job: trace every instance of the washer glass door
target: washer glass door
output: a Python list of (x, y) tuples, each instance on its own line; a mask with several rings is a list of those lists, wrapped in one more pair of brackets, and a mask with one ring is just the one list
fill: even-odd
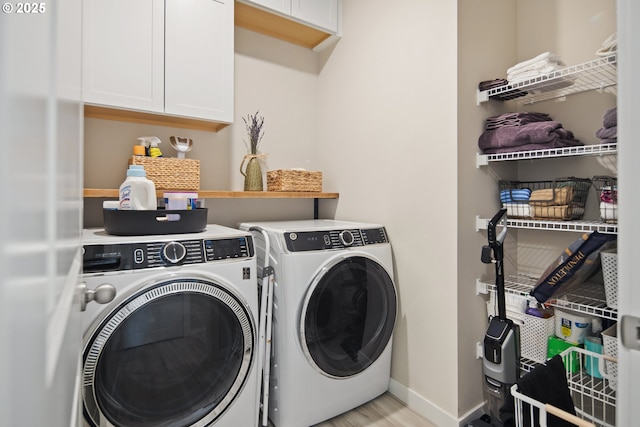
[(212, 282), (191, 279), (183, 281), (175, 280), (146, 288), (123, 303), (97, 328), (85, 349), (83, 371), (83, 392), (85, 417), (97, 426), (109, 425), (133, 427), (144, 426), (179, 426), (206, 425), (219, 416), (232, 402), (243, 386), (252, 364), (254, 343), (253, 324), (244, 304), (225, 289)]
[(360, 256), (350, 256), (328, 266), (325, 272), (314, 279), (304, 300), (300, 322), (300, 333), (303, 350), (311, 364), (326, 376), (343, 378), (355, 375), (369, 367), (384, 351), (391, 337), (395, 323), (397, 302), (395, 287), (387, 271), (379, 264), (371, 259)]

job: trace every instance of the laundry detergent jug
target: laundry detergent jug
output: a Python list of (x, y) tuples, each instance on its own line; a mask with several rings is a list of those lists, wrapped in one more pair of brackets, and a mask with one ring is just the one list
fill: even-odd
[(137, 165), (130, 165), (128, 170), (126, 179), (119, 188), (119, 210), (157, 210), (157, 203), (156, 192), (154, 183), (146, 177), (146, 172), (143, 166)]

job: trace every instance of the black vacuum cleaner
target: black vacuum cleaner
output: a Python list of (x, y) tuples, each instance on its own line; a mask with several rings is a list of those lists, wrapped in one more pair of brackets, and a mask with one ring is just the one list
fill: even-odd
[[(484, 353), (483, 357), (484, 391), (488, 406), (490, 420), (485, 417), (484, 421), (491, 424), (484, 425), (499, 426), (503, 425), (500, 415), (500, 409), (503, 405), (510, 392), (510, 388), (519, 377), (520, 351), (520, 334), (518, 325), (514, 324), (506, 315), (503, 257), (503, 244), (507, 233), (506, 218), (507, 209), (500, 209), (488, 223), (488, 244), (482, 248), (481, 262), (488, 264), (494, 263), (496, 278), (496, 296), (498, 304), (498, 315), (491, 319), (483, 341)], [(496, 228), (503, 219), (505, 220), (500, 235), (496, 233)]]

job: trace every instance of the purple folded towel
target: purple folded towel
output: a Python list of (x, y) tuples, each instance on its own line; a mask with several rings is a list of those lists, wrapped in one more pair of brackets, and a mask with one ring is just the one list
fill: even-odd
[(616, 126), (617, 126), (617, 107), (613, 107), (605, 112), (603, 119), (603, 127), (606, 128), (610, 128)]
[(597, 129), (596, 136), (601, 139), (605, 139), (616, 138), (617, 136), (617, 126), (613, 126), (614, 127), (604, 128)]
[(485, 150), (494, 148), (515, 147), (528, 144), (542, 144), (549, 143), (560, 140), (574, 141), (579, 143), (579, 141), (574, 139), (573, 133), (563, 128), (561, 123), (554, 121), (544, 121), (526, 124), (521, 126), (507, 126), (483, 132), (479, 138), (478, 145), (481, 150)]

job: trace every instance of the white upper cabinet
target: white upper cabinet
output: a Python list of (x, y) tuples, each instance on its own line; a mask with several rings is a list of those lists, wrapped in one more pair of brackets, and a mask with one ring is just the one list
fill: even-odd
[(138, 0), (134, 2), (127, 0), (85, 0), (83, 5), (83, 98), (85, 102), (103, 105), (155, 112), (163, 112), (164, 108), (164, 0)]
[(234, 68), (234, 40), (233, 0), (166, 0), (165, 57), (165, 112), (169, 114), (228, 122), (233, 122)]
[(233, 121), (233, 0), (92, 0), (84, 0), (83, 89), (85, 103), (113, 108), (228, 123)]
[(291, 0), (291, 15), (296, 18), (316, 26), (332, 32), (338, 32), (338, 0)]
[[(291, 6), (292, 0), (258, 0), (252, 1), (250, 0), (246, 3), (253, 3), (281, 13), (287, 15), (291, 15)], [(325, 3), (322, 0), (321, 3)]]
[(332, 33), (338, 33), (338, 11), (340, 4), (340, 0), (242, 0), (243, 3), (259, 6), (281, 14), (286, 16)]

